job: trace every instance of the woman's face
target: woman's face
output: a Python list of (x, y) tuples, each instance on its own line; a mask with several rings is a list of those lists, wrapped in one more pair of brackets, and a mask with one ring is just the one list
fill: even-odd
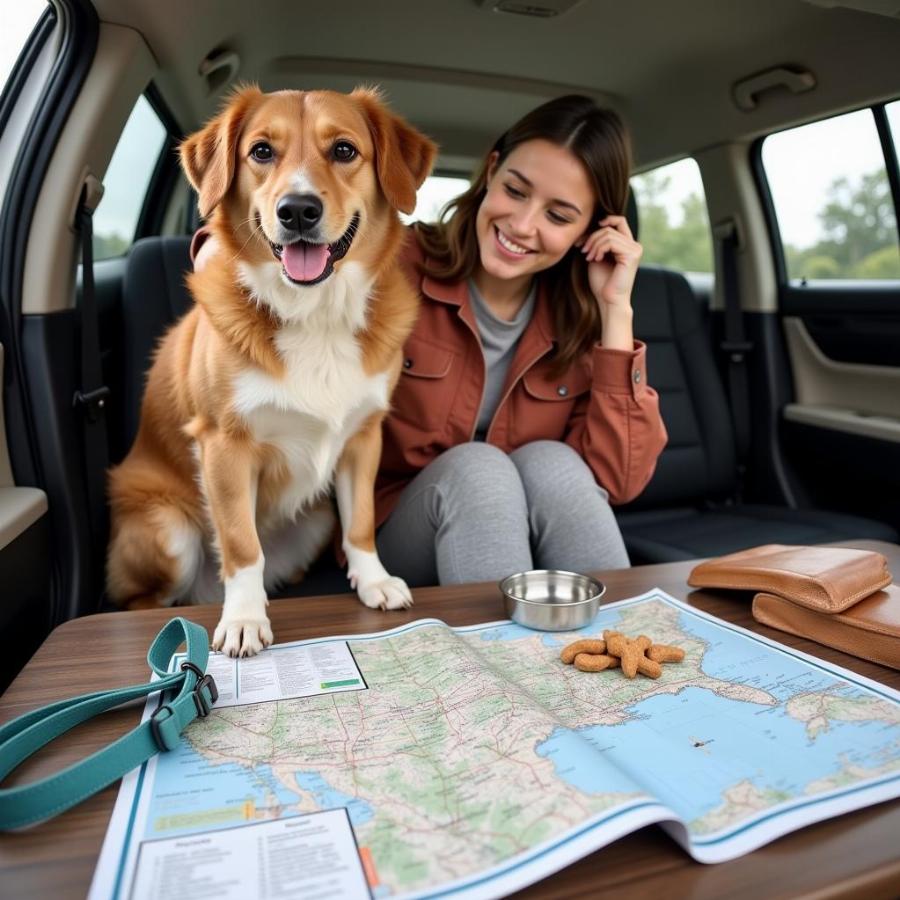
[(476, 228), (482, 266), (490, 275), (504, 280), (531, 276), (550, 267), (559, 261), (588, 228), (595, 203), (595, 195), (583, 164), (567, 149), (540, 138), (518, 145), (499, 166), (494, 161), (489, 172), (487, 192), (477, 213)]

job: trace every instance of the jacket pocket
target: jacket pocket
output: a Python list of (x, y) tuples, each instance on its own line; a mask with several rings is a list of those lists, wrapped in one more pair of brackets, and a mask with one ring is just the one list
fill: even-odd
[(418, 337), (413, 336), (408, 338), (403, 350), (403, 368), (391, 400), (392, 414), (426, 432), (442, 431), (447, 422), (460, 377), (461, 361), (458, 355), (444, 347)]
[(552, 402), (570, 402), (580, 395), (587, 392), (591, 386), (590, 374), (582, 366), (575, 366), (562, 375), (552, 376), (544, 366), (530, 370), (523, 377), (524, 386), (528, 394), (538, 400)]
[(580, 367), (574, 367), (562, 375), (552, 375), (548, 372), (549, 366), (539, 366), (525, 373), (522, 380), (524, 390), (511, 414), (510, 429), (514, 444), (518, 446), (538, 440), (562, 440), (567, 433), (576, 402), (590, 390), (591, 382), (589, 374)]

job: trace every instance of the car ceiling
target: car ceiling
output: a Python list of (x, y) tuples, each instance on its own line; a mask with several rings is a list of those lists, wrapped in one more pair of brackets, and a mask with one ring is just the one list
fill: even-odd
[[(632, 127), (639, 168), (732, 140), (748, 139), (783, 126), (899, 95), (900, 4), (894, 0), (706, 0), (581, 0), (561, 16), (542, 18), (493, 11), (498, 0), (356, 0), (328, 3), (287, 0), (94, 0), (100, 20), (136, 29), (160, 65), (154, 85), (185, 131), (190, 131), (217, 109), (228, 85), (212, 83), (198, 71), (213, 51), (237, 56), (234, 81), (256, 81), (266, 90), (287, 88), (348, 90), (360, 83), (382, 84), (393, 106), (441, 143), (441, 168), (466, 170), (501, 129), (538, 103), (564, 92), (586, 92), (619, 110)], [(755, 111), (740, 111), (732, 97), (732, 84), (776, 65), (811, 71), (817, 87), (799, 95), (779, 88), (763, 95)]]

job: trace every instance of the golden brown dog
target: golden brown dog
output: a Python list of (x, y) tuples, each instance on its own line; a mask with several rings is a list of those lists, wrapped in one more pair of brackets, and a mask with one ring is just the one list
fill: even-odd
[(181, 145), (181, 160), (219, 250), (210, 263), (188, 278), (196, 305), (163, 339), (149, 374), (136, 441), (126, 459), (110, 473), (112, 533), (108, 557), (108, 594), (128, 608), (225, 600), (212, 646), (234, 656), (254, 654), (273, 640), (267, 613), (267, 587), (301, 576), (332, 536), (335, 523), (330, 494), (335, 486), (350, 581), (367, 607), (400, 608), (413, 602), (405, 582), (385, 572), (374, 547), (373, 486), (381, 450), (381, 423), (402, 365), (401, 349), (417, 315), (417, 298), (396, 264), (404, 232), (396, 211), (412, 212), (417, 188), (429, 173), (436, 150), (433, 143), (386, 109), (375, 92), (361, 88), (348, 95), (325, 91), (264, 93), (251, 86), (237, 92), (213, 121)]

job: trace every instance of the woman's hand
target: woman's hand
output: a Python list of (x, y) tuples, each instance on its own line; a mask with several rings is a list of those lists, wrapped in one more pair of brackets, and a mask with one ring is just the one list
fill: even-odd
[(642, 246), (634, 239), (625, 216), (609, 215), (598, 223), (601, 227), (587, 236), (580, 248), (587, 261), (590, 286), (595, 297), (601, 305), (630, 307), (631, 293), (637, 270), (642, 254)]
[(610, 215), (598, 222), (600, 227), (585, 238), (580, 248), (586, 259), (590, 287), (600, 307), (603, 330), (603, 346), (610, 349), (633, 350), (631, 293), (643, 251), (642, 246), (635, 240), (624, 216)]

